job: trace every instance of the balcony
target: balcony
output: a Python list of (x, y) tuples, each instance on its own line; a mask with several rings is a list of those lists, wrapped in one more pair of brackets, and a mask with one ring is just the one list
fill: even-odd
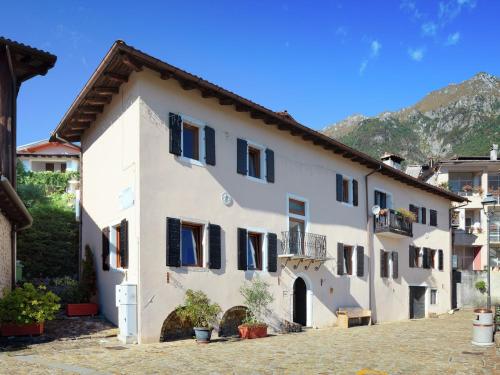
[(484, 245), (486, 241), (486, 237), (484, 232), (479, 232), (478, 230), (474, 230), (470, 228), (466, 228), (466, 230), (460, 229), (453, 229), (453, 244), (456, 246), (480, 246)]
[(493, 243), (500, 243), (500, 229), (491, 229), (489, 234), (490, 236), (490, 242)]
[(413, 237), (412, 226), (412, 221), (399, 213), (392, 209), (386, 211), (385, 215), (374, 216), (375, 233), (386, 236), (391, 237), (399, 238), (404, 237)]
[(317, 270), (322, 263), (327, 260), (326, 251), (327, 248), (326, 243), (326, 236), (312, 233), (303, 233), (294, 231), (292, 232), (287, 231), (282, 233), (281, 243), (282, 251), (278, 258), (287, 259), (283, 267), (285, 267), (289, 260), (298, 260), (299, 262), (293, 265), (295, 270), (301, 262), (306, 261), (310, 262), (305, 267), (306, 270), (313, 262), (320, 262), (315, 268)]

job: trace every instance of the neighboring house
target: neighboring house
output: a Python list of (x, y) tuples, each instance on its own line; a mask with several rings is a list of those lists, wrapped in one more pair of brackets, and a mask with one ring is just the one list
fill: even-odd
[[(286, 320), (316, 327), (333, 325), (338, 307), (357, 306), (371, 309), (377, 322), (422, 317), (450, 310), (451, 239), (448, 213), (452, 201), (463, 202), (465, 198), (413, 178), (398, 169), (398, 159), (390, 155), (383, 163), (298, 123), (286, 112), (274, 112), (213, 84), (152, 57), (118, 41), (112, 47), (53, 133), (53, 137), (82, 143), (82, 245), (90, 245), (98, 261), (99, 302), (104, 316), (120, 326), (121, 338), (146, 343), (174, 337), (179, 327), (173, 311), (182, 302), (187, 289), (201, 289), (224, 310), (225, 319), (243, 301), (238, 288), (257, 274), (269, 284), (274, 300), (267, 321), (276, 329)], [(129, 309), (117, 308), (114, 287), (120, 284), (136, 285), (137, 298), (129, 294)], [(417, 223), (412, 224), (394, 208), (427, 207)], [(371, 209), (376, 205), (387, 209), (385, 216), (374, 216)]]
[(16, 192), (15, 188), (16, 182), (16, 104), (18, 92), (23, 82), (38, 75), (43, 75), (55, 65), (56, 57), (46, 52), (0, 37), (0, 297), (5, 289), (10, 289), (15, 281), (16, 241), (16, 233), (30, 226), (32, 222), (32, 218)]
[[(435, 163), (432, 169), (432, 173), (425, 176), (425, 180), (432, 184), (449, 188), (452, 192), (465, 197), (470, 201), (466, 204), (462, 204), (452, 213), (453, 247), (454, 261), (458, 270), (479, 271), (484, 270), (487, 265), (487, 220), (481, 202), (487, 192), (491, 193), (497, 200), (498, 204), (496, 207), (494, 216), (490, 219), (490, 243), (492, 258), (492, 267), (498, 267), (500, 258), (500, 160), (498, 160), (498, 145), (494, 144), (491, 148), (490, 156), (461, 156)], [(425, 166), (422, 170), (429, 170)]]
[(71, 171), (79, 171), (79, 165), (80, 149), (72, 144), (57, 142), (52, 142), (48, 140), (39, 141), (17, 147), (17, 156), (22, 162), (26, 171), (33, 171), (37, 172), (42, 171), (58, 171), (62, 172)]

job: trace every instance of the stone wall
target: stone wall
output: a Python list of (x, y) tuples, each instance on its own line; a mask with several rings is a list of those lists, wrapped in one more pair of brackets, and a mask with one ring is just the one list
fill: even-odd
[[(457, 286), (457, 301), (458, 307), (477, 307), (486, 305), (486, 293), (479, 292), (475, 287), (476, 282), (481, 280), (486, 282), (487, 278), (487, 271), (461, 271), (461, 281)], [(500, 304), (500, 272), (496, 271), (491, 271), (491, 299), (493, 305)]]
[(11, 236), (10, 238), (11, 231), (11, 227), (10, 223), (4, 215), (0, 213), (0, 298), (3, 294), (4, 289), (11, 287)]

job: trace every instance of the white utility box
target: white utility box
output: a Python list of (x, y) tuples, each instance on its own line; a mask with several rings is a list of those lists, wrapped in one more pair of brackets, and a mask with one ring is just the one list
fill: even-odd
[(119, 332), (119, 339), (125, 343), (133, 343), (137, 342), (137, 286), (134, 284), (125, 284), (116, 285), (116, 305), (118, 308)]

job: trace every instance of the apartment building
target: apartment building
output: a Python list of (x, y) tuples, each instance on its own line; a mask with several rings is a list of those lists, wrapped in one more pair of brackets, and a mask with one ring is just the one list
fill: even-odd
[[(398, 157), (389, 154), (384, 161), (377, 160), (302, 125), (286, 112), (275, 112), (117, 41), (106, 55), (53, 133), (53, 138), (82, 142), (82, 245), (90, 245), (98, 261), (99, 304), (105, 316), (120, 327), (122, 340), (144, 343), (176, 337), (175, 308), (182, 303), (186, 289), (200, 289), (221, 306), (225, 317), (244, 303), (238, 289), (246, 281), (258, 276), (269, 284), (274, 298), (267, 321), (273, 329), (279, 329), (286, 321), (312, 327), (328, 326), (336, 323), (336, 312), (339, 307), (361, 307), (372, 310), (376, 322), (422, 317), (450, 310), (451, 237), (449, 229), (449, 210), (452, 202), (464, 202), (466, 198), (418, 180), (401, 171)], [(126, 312), (117, 306), (114, 288), (118, 285), (135, 286), (136, 299), (127, 302), (134, 307)], [(420, 213), (415, 223), (400, 208)], [(137, 321), (137, 325), (123, 333), (127, 321)]]
[[(493, 144), (489, 156), (461, 156), (441, 161), (432, 168), (432, 173), (427, 176), (427, 182), (439, 186), (445, 187), (457, 194), (467, 198), (470, 202), (459, 204), (452, 213), (453, 245), (454, 262), (457, 270), (481, 271), (487, 267), (487, 238), (488, 232), (490, 237), (490, 252), (492, 259), (491, 265), (495, 268), (500, 267), (500, 160), (498, 160), (498, 144)], [(489, 231), (487, 227), (487, 218), (481, 202), (486, 193), (490, 193), (497, 201), (493, 216), (491, 217)]]

